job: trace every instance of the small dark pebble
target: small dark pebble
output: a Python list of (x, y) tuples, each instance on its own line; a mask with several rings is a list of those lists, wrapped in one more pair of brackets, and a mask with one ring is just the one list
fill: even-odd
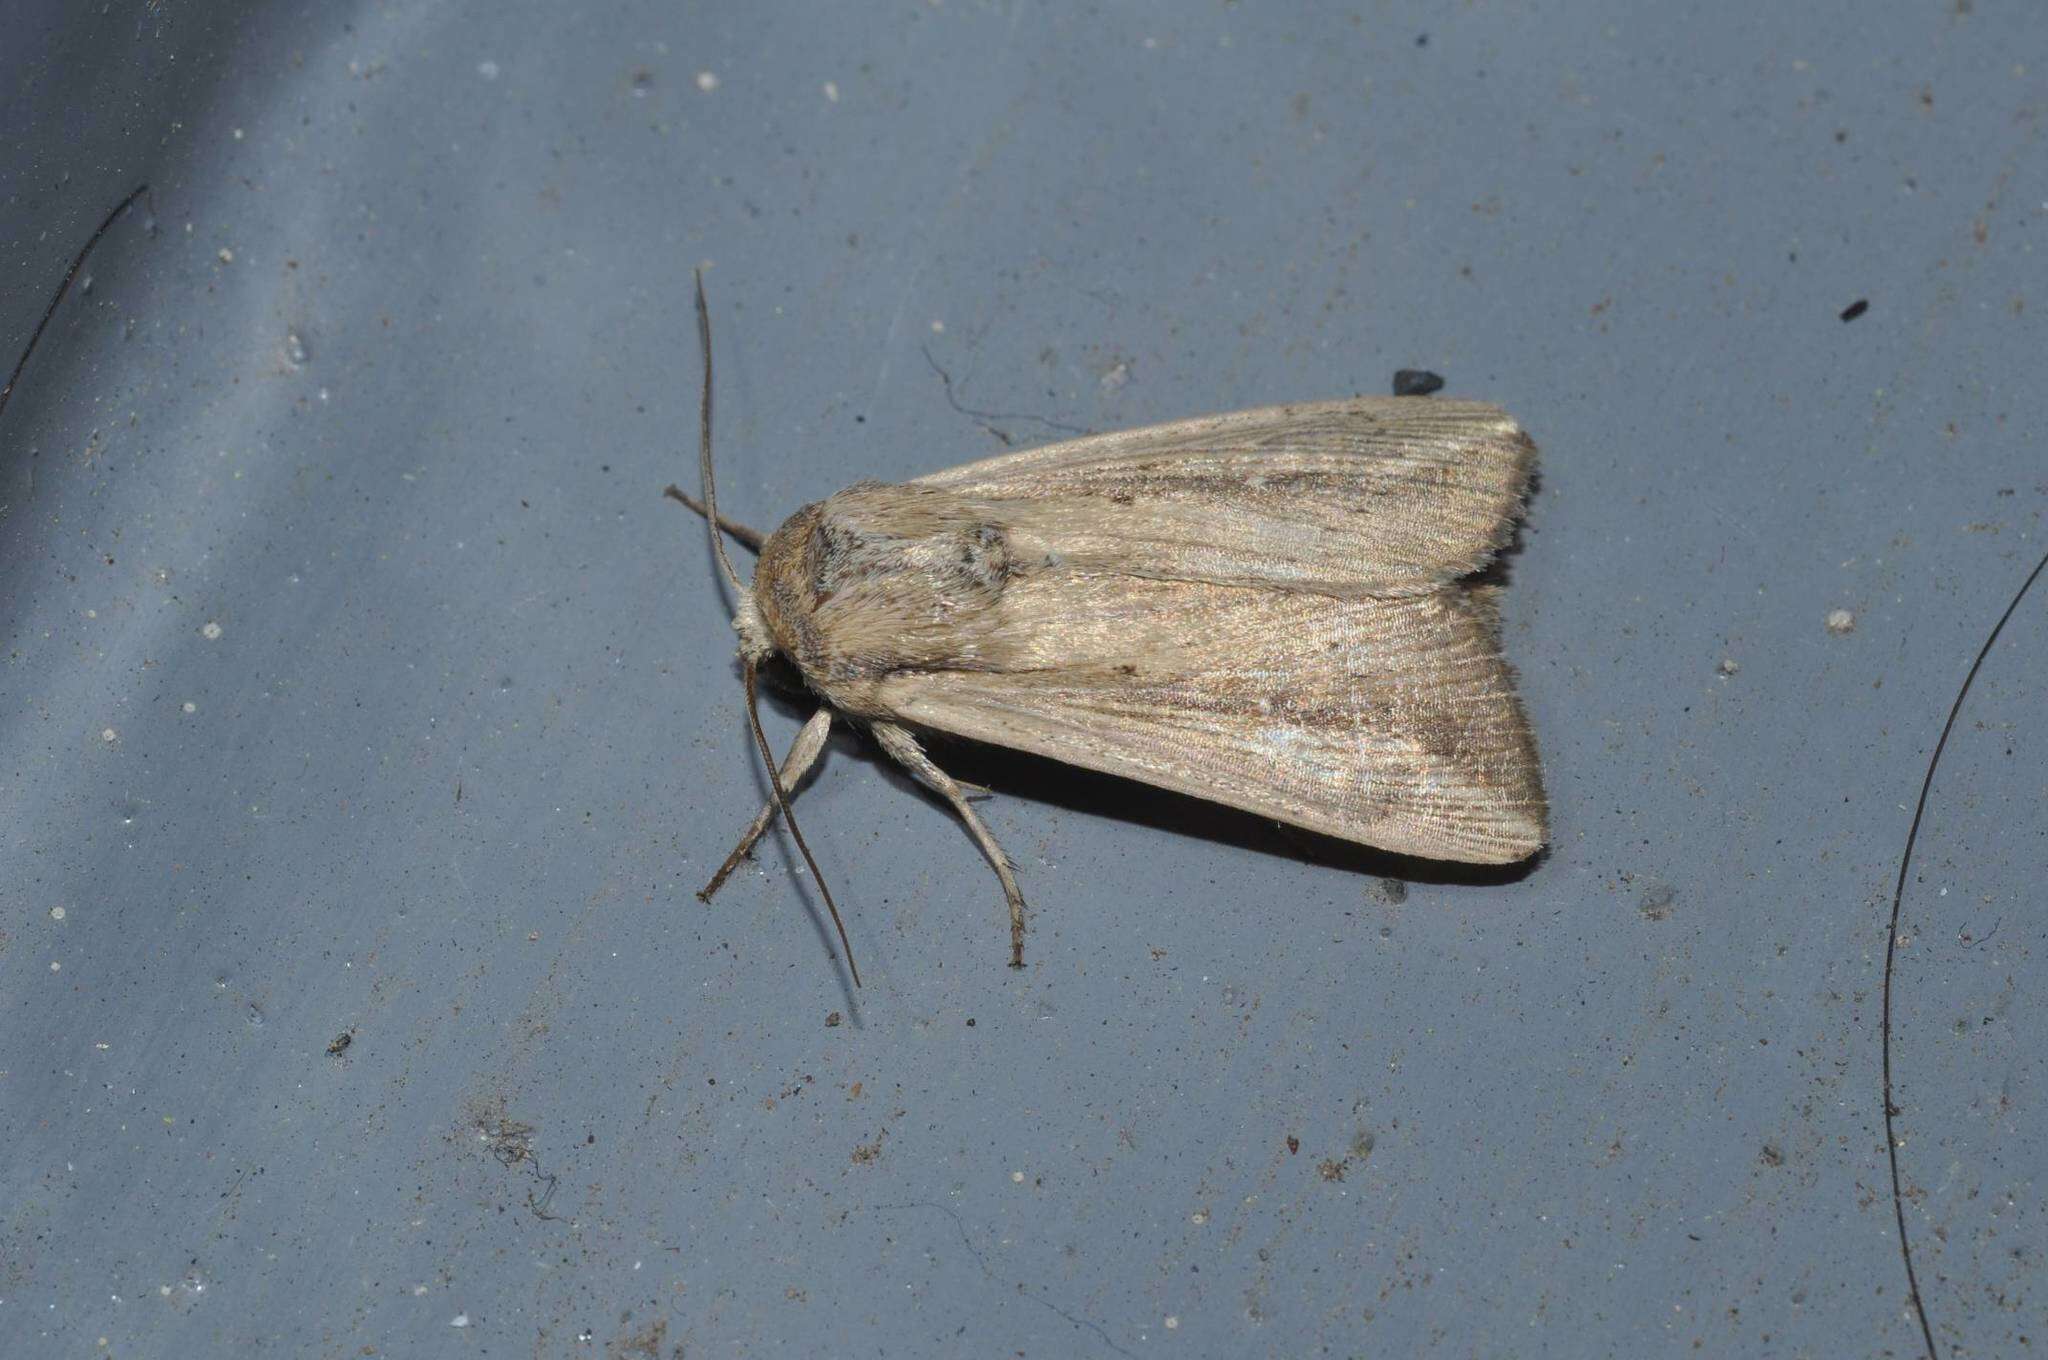
[(842, 1012), (835, 1011), (829, 1012), (825, 1019), (825, 1023), (826, 1027), (837, 1027), (841, 1025), (843, 1021)]
[(1427, 370), (1402, 369), (1395, 373), (1392, 386), (1394, 396), (1427, 396), (1444, 388), (1445, 381), (1442, 376)]
[(329, 1055), (338, 1056), (345, 1052), (353, 1043), (353, 1032), (342, 1032), (333, 1039), (327, 1047), (326, 1051)]
[(1839, 313), (1839, 319), (1845, 323), (1853, 321), (1865, 314), (1869, 308), (1869, 303), (1867, 299), (1857, 299)]
[(967, 1027), (976, 1027), (976, 1020), (970, 1016), (965, 1022)]
[(1293, 1135), (1288, 1135), (1285, 1141), (1290, 1155), (1298, 1154), (1300, 1143), (1298, 1137)]

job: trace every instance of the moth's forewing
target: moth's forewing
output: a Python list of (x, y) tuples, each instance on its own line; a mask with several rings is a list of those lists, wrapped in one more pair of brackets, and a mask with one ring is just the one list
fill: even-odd
[[(905, 721), (1165, 787), (1337, 837), (1419, 857), (1486, 863), (1516, 862), (1539, 850), (1546, 840), (1546, 809), (1534, 744), (1486, 619), (1459, 587), (1395, 598), (1343, 600), (1309, 593), (1095, 576), (1022, 582), (1009, 590), (1006, 611), (1020, 644), (1014, 669), (907, 672), (883, 680), (878, 698)], [(1077, 616), (1090, 620), (1086, 629), (1058, 624)]]
[(1084, 438), (942, 470), (908, 484), (944, 489), (987, 505), (987, 513), (1079, 569), (1306, 590), (1345, 596), (1413, 592), (1478, 571), (1510, 536), (1533, 467), (1534, 445), (1511, 418), (1487, 403), (1358, 397), (1338, 402), (1269, 407)]

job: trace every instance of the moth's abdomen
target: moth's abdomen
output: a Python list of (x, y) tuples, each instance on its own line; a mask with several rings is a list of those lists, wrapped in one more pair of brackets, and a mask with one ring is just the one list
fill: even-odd
[(753, 586), (756, 600), (777, 646), (795, 662), (811, 684), (840, 707), (868, 712), (867, 692), (879, 677), (903, 670), (984, 669), (997, 661), (986, 653), (991, 622), (1006, 589), (1022, 572), (1008, 532), (979, 506), (952, 494), (923, 488), (862, 484), (796, 513), (765, 543)]

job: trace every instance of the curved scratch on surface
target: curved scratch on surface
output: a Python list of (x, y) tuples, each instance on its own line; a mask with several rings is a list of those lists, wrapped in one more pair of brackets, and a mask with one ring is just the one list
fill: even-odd
[(937, 1211), (951, 1219), (965, 1248), (985, 1277), (999, 1284), (1011, 1285), (1018, 1296), (1046, 1308), (1073, 1326), (1093, 1332), (1106, 1346), (1119, 1355), (1135, 1360), (1134, 1353), (1114, 1341), (1103, 1326), (1089, 1318), (1070, 1313), (1042, 1295), (1033, 1291), (1021, 1282), (1005, 1280), (990, 1267), (983, 1254), (973, 1242), (963, 1221), (957, 1212), (940, 1202), (928, 1200), (868, 1206), (874, 1212), (897, 1212), (913, 1209), (929, 1209)]
[(1902, 854), (1891, 910), (1883, 977), (1881, 1030), (1883, 1109), (1895, 1217), (1909, 1293), (1929, 1360), (1940, 1360), (1928, 1313), (1919, 1287), (1907, 1227), (1894, 1121), (1900, 1109), (1895, 1105), (1892, 1052), (1892, 1002), (1894, 969), (1903, 896), (1913, 853), (1937, 767), (1969, 691), (1998, 637), (2044, 569), (2048, 569), (2048, 555), (2044, 555), (2026, 578), (1986, 638), (1960, 686), (1929, 761)]
[(1086, 428), (1064, 423), (1031, 413), (986, 411), (966, 406), (957, 399), (950, 373), (940, 365), (927, 345), (919, 347), (928, 364), (940, 379), (945, 399), (954, 411), (976, 420), (982, 428), (1008, 446), (1013, 442), (1009, 434), (990, 423), (997, 420), (1010, 421), (1026, 420), (1036, 422), (1054, 431), (1079, 436), (1091, 433)]
[(137, 186), (108, 213), (77, 253), (40, 319), (4, 387), (0, 387), (0, 413), (4, 410), (41, 337), (74, 283), (88, 255), (125, 211), (148, 192), (149, 186), (146, 182)]

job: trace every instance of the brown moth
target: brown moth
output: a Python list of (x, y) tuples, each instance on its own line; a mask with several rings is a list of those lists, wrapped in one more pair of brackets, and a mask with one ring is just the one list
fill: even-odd
[[(774, 795), (700, 896), (707, 899), (768, 826), (823, 749), (835, 713), (868, 730), (886, 752), (953, 807), (994, 867), (1009, 906), (1012, 967), (1022, 967), (1024, 903), (1010, 862), (957, 783), (926, 756), (918, 731), (966, 737), (1129, 778), (1401, 855), (1484, 864), (1519, 862), (1545, 845), (1546, 809), (1535, 745), (1499, 649), (1489, 588), (1467, 582), (1510, 537), (1532, 471), (1534, 444), (1494, 405), (1416, 397), (1368, 398), (1261, 408), (1082, 438), (945, 469), (893, 486), (867, 480), (799, 510), (766, 538), (717, 515), (710, 449), (710, 331), (700, 276), (696, 303), (704, 360), (700, 504), (671, 486), (667, 492), (707, 516), (720, 565), (736, 593), (735, 626), (751, 715), (757, 666), (780, 653), (822, 701), (777, 771), (756, 717), (751, 719)], [(751, 588), (741, 582), (725, 554), (719, 527), (760, 553)]]

